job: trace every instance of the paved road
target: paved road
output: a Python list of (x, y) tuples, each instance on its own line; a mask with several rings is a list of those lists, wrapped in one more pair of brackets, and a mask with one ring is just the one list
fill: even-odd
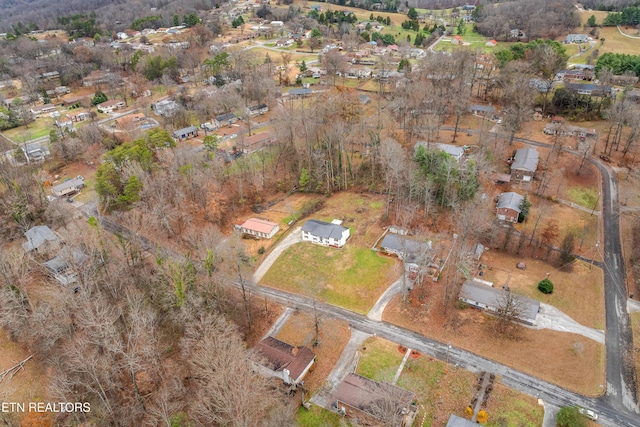
[[(459, 348), (451, 347), (448, 352), (448, 362), (472, 372), (493, 372), (502, 377), (502, 383), (509, 387), (527, 394), (539, 397), (555, 406), (579, 405), (593, 409), (599, 414), (599, 422), (604, 426), (638, 427), (638, 416), (628, 411), (614, 406), (609, 399), (586, 397), (514, 369)], [(425, 337), (415, 332), (384, 322), (377, 321), (346, 309), (315, 301), (315, 308), (325, 316), (347, 321), (353, 329), (369, 334), (375, 334), (383, 338), (416, 350), (443, 361), (447, 359), (447, 345)], [(275, 289), (259, 286), (252, 283), (244, 285), (255, 295), (268, 298), (286, 306), (305, 311), (314, 310), (314, 300), (303, 296)], [(350, 361), (353, 353), (349, 351), (344, 357)]]

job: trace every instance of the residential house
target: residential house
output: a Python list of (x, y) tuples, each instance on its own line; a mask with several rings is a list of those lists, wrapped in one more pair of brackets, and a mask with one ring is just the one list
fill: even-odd
[(475, 5), (466, 4), (461, 7), (461, 10), (468, 11), (473, 11), (475, 9)]
[(124, 108), (126, 105), (124, 101), (116, 100), (109, 100), (97, 105), (97, 108), (99, 112), (107, 114), (112, 113), (112, 112), (121, 108)]
[(485, 46), (490, 47), (496, 47), (497, 45), (497, 41), (495, 40), (490, 40), (485, 43)]
[(311, 219), (306, 221), (302, 228), (302, 240), (325, 246), (329, 246), (341, 248), (346, 244), (346, 242), (350, 235), (350, 231), (348, 228), (341, 226), (341, 221), (335, 220), (330, 223)]
[(76, 96), (70, 96), (62, 98), (62, 105), (66, 107), (71, 106), (82, 103), (85, 99), (88, 99), (86, 97)]
[(495, 107), (488, 105), (490, 106), (482, 105), (471, 105), (468, 107), (468, 111), (472, 114), (477, 116), (486, 117), (492, 117), (495, 113)]
[(569, 90), (577, 93), (581, 95), (594, 96), (604, 97), (607, 96), (613, 97), (614, 93), (611, 87), (602, 85), (592, 84), (578, 84), (566, 83), (565, 88)]
[(34, 142), (30, 142), (19, 145), (25, 156), (28, 163), (35, 161), (41, 161), (49, 157), (50, 157), (50, 151), (48, 146), (46, 142), (42, 141), (38, 141)]
[(512, 165), (511, 166), (511, 174), (512, 180), (528, 182), (532, 181), (538, 165), (539, 159), (539, 153), (534, 148), (524, 148), (517, 150)]
[(25, 235), (27, 242), (23, 243), (22, 246), (25, 252), (30, 252), (34, 250), (40, 250), (51, 243), (59, 243), (58, 237), (49, 227), (45, 225), (46, 226), (35, 226), (26, 231)]
[(281, 378), (285, 384), (297, 386), (298, 385), (303, 385), (303, 379), (310, 370), (315, 362), (315, 355), (307, 346), (296, 347), (270, 336), (268, 336), (257, 344), (253, 364), (257, 371), (266, 376)]
[(587, 43), (589, 40), (589, 36), (586, 34), (568, 34), (565, 39), (565, 43), (569, 44), (572, 43)]
[(272, 134), (268, 132), (262, 132), (248, 137), (242, 137), (239, 145), (241, 146), (242, 150), (245, 154), (249, 154), (263, 149), (267, 146), (275, 142), (276, 138)]
[(312, 89), (306, 88), (293, 88), (288, 91), (288, 95), (297, 97), (298, 98), (303, 98), (313, 93)]
[(72, 112), (66, 115), (69, 120), (74, 123), (81, 122), (86, 120), (90, 118), (90, 113), (86, 111), (78, 111), (76, 112)]
[(41, 105), (35, 106), (30, 109), (30, 111), (35, 117), (39, 117), (50, 113), (55, 111), (55, 106), (52, 104), (45, 104)]
[(431, 242), (424, 242), (412, 239), (400, 234), (389, 232), (384, 237), (380, 245), (380, 250), (385, 253), (396, 256), (400, 259), (404, 261), (404, 265), (407, 270), (415, 271), (421, 266), (427, 266), (433, 260), (435, 253), (432, 249)]
[[(75, 132), (75, 130), (73, 122), (69, 119), (65, 120), (60, 120), (62, 121), (56, 120), (55, 123), (56, 127), (64, 131), (71, 132)], [(60, 116), (59, 112), (56, 112), (57, 116)], [(51, 117), (55, 117), (52, 115), (55, 113), (50, 113)]]
[(272, 21), (271, 20), (270, 25), (275, 28), (280, 28), (284, 26), (284, 22), (282, 21)]
[(214, 121), (217, 127), (229, 126), (237, 121), (237, 119), (236, 115), (232, 113), (227, 113), (229, 114), (225, 114), (217, 116)]
[(263, 103), (260, 103), (260, 104), (249, 107), (246, 108), (246, 114), (252, 117), (265, 114), (269, 111), (269, 109), (267, 105)]
[(514, 223), (518, 222), (518, 217), (522, 210), (521, 207), (524, 197), (517, 193), (513, 192), (505, 192), (500, 195), (496, 207), (496, 214), (498, 219), (504, 221)]
[[(462, 286), (459, 296), (460, 300), (472, 306), (486, 310), (495, 313), (501, 308), (501, 300), (503, 300), (508, 290), (494, 288), (494, 287), (472, 281), (467, 281)], [(521, 308), (518, 319), (521, 322), (530, 325), (535, 325), (538, 312), (540, 308), (540, 302), (530, 298), (518, 295), (516, 298), (520, 301)]]
[(533, 78), (529, 80), (529, 87), (537, 90), (538, 92), (543, 93), (548, 93), (553, 86), (553, 82), (551, 82), (547, 80), (537, 78)]
[(39, 74), (38, 78), (42, 80), (49, 81), (54, 80), (60, 77), (60, 75), (58, 71), (50, 71), (52, 72), (47, 72)]
[(88, 256), (80, 251), (63, 248), (55, 257), (43, 263), (43, 264), (56, 281), (65, 286), (72, 284), (77, 282), (78, 269), (88, 258)]
[(54, 93), (57, 97), (58, 96), (71, 93), (70, 92), (70, 88), (66, 86), (59, 86), (54, 88)]
[(453, 36), (451, 39), (451, 44), (458, 45), (462, 45), (463, 43), (462, 37), (460, 36)]
[(155, 114), (161, 116), (170, 116), (174, 114), (178, 107), (178, 105), (174, 100), (165, 99), (152, 104), (152, 109)]
[(83, 86), (87, 87), (92, 86), (96, 86), (108, 83), (112, 75), (111, 73), (108, 73), (101, 70), (94, 70), (85, 77), (83, 79)]
[(557, 77), (560, 73), (562, 75), (562, 79), (563, 81), (567, 81), (584, 80), (585, 78), (585, 74), (584, 70), (580, 69), (574, 69), (570, 70), (564, 70), (556, 74)]
[(510, 38), (516, 38), (521, 39), (526, 38), (526, 35), (522, 30), (518, 29), (511, 29), (509, 33)]
[(456, 161), (460, 161), (464, 155), (464, 151), (463, 147), (455, 146), (450, 144), (438, 143), (437, 142), (436, 146), (439, 150), (444, 152), (448, 154), (456, 159)]
[(267, 220), (255, 218), (249, 218), (242, 224), (235, 227), (241, 233), (261, 238), (270, 239), (278, 232), (280, 228), (278, 224)]
[(332, 407), (342, 414), (350, 418), (358, 418), (358, 425), (377, 425), (382, 413), (392, 410), (401, 420), (397, 427), (407, 427), (412, 425), (417, 413), (416, 394), (389, 383), (379, 382), (369, 379), (352, 372), (348, 374), (339, 385), (332, 397)]
[(198, 133), (198, 128), (194, 126), (191, 126), (177, 130), (172, 133), (173, 138), (177, 139), (179, 141), (197, 136), (198, 136), (199, 132)]
[(85, 184), (83, 176), (78, 175), (78, 176), (51, 187), (52, 195), (56, 197), (64, 197), (75, 193), (84, 188)]
[(118, 32), (116, 35), (119, 40), (123, 40), (128, 38), (129, 36), (124, 32)]

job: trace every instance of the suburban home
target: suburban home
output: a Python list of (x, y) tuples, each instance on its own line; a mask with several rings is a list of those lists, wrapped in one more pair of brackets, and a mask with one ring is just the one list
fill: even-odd
[(461, 10), (468, 11), (473, 11), (475, 9), (475, 5), (466, 4), (461, 7)]
[(257, 344), (255, 348), (255, 359), (253, 363), (255, 370), (266, 376), (281, 378), (285, 384), (297, 386), (298, 384), (303, 385), (303, 379), (310, 370), (315, 362), (315, 354), (306, 346), (296, 347), (270, 336), (268, 336)]
[(83, 86), (87, 87), (90, 86), (95, 86), (108, 83), (110, 78), (112, 74), (111, 73), (107, 73), (101, 70), (94, 70), (85, 77), (83, 79)]
[(164, 116), (171, 115), (175, 112), (178, 107), (177, 103), (173, 100), (165, 99), (152, 104), (152, 109), (155, 115)]
[(562, 80), (565, 81), (569, 81), (584, 80), (585, 78), (585, 74), (583, 70), (581, 69), (573, 69), (571, 70), (564, 70), (563, 72), (557, 73), (562, 75)]
[(48, 242), (58, 242), (58, 237), (49, 227), (45, 225), (46, 226), (35, 226), (26, 231), (25, 235), (27, 242), (23, 243), (22, 246), (25, 252), (30, 252), (33, 250), (38, 250), (43, 247)]
[(225, 114), (217, 116), (214, 121), (217, 127), (229, 126), (237, 121), (237, 119), (236, 115), (232, 113), (227, 113), (229, 114)]
[(42, 161), (47, 158), (51, 156), (50, 150), (48, 146), (43, 140), (39, 142), (30, 142), (19, 145), (22, 150), (28, 163), (35, 161)]
[(518, 222), (518, 218), (521, 211), (521, 207), (524, 197), (514, 192), (505, 192), (500, 195), (496, 208), (497, 219), (514, 223)]
[(63, 248), (55, 257), (43, 263), (43, 264), (56, 281), (65, 286), (76, 282), (77, 280), (78, 273), (77, 269), (88, 259), (87, 255), (79, 251)]
[(34, 116), (38, 117), (55, 111), (55, 106), (52, 104), (45, 104), (43, 105), (35, 106), (30, 109), (30, 111)]
[(78, 96), (68, 96), (62, 98), (62, 106), (66, 106), (64, 107), (70, 106), (81, 103), (88, 98), (84, 97)]
[(241, 137), (239, 145), (245, 154), (249, 154), (263, 149), (276, 141), (275, 137), (269, 132), (262, 132), (248, 137)]
[(330, 223), (311, 219), (306, 221), (302, 228), (302, 240), (325, 246), (329, 246), (341, 248), (346, 244), (346, 242), (350, 235), (350, 230), (347, 228), (342, 226), (340, 220), (334, 220)]
[(42, 80), (48, 80), (46, 81), (54, 80), (60, 77), (60, 75), (58, 71), (52, 71), (50, 72), (46, 72), (38, 75), (38, 78)]
[(85, 185), (84, 179), (81, 175), (65, 181), (59, 184), (52, 187), (52, 195), (56, 197), (64, 197), (77, 192), (82, 189)]
[(97, 108), (99, 112), (107, 114), (112, 113), (112, 112), (121, 108), (124, 108), (126, 105), (124, 101), (116, 100), (109, 100), (97, 105)]
[[(472, 281), (467, 281), (462, 286), (459, 296), (460, 300), (472, 306), (486, 310), (490, 312), (497, 312), (500, 308), (501, 302), (508, 290), (494, 288), (494, 287)], [(521, 304), (519, 316), (519, 321), (529, 325), (535, 325), (538, 312), (540, 308), (540, 302), (530, 298), (518, 295), (517, 297)]]
[(586, 34), (568, 34), (565, 39), (565, 43), (569, 44), (572, 43), (585, 43), (589, 41), (589, 36)]
[(437, 143), (436, 146), (439, 150), (448, 154), (456, 159), (456, 161), (460, 161), (464, 155), (464, 151), (463, 147), (456, 146), (454, 145), (441, 143)]
[(380, 245), (380, 250), (385, 253), (396, 256), (404, 261), (406, 269), (413, 270), (421, 265), (425, 266), (433, 260), (434, 256), (434, 252), (432, 249), (431, 242), (424, 242), (412, 239), (400, 234), (389, 232), (383, 239)]
[(260, 103), (260, 104), (249, 107), (246, 108), (246, 114), (252, 117), (265, 114), (269, 111), (269, 109), (267, 105), (263, 103)]
[(545, 125), (543, 132), (548, 135), (561, 135), (566, 136), (577, 137), (581, 140), (588, 138), (597, 138), (598, 134), (595, 128), (587, 128), (565, 124), (564, 121), (552, 120), (552, 122)]
[(526, 38), (526, 35), (522, 30), (518, 29), (511, 29), (509, 33), (511, 39), (512, 38), (520, 38), (518, 39)]
[(453, 36), (451, 39), (451, 44), (458, 45), (462, 45), (463, 43), (462, 37), (460, 36)]
[(512, 180), (528, 182), (533, 180), (539, 161), (539, 153), (534, 148), (524, 148), (517, 150), (512, 165), (511, 166), (511, 174)]
[(86, 120), (90, 118), (90, 113), (86, 111), (77, 111), (66, 115), (69, 120), (75, 123), (76, 122), (81, 122)]
[(593, 96), (601, 96), (599, 97), (608, 96), (613, 97), (615, 93), (613, 92), (611, 87), (602, 85), (592, 84), (578, 84), (566, 83), (565, 88), (569, 90), (577, 93), (582, 95)]
[(496, 47), (497, 45), (497, 41), (495, 40), (490, 40), (485, 43), (485, 46), (490, 47)]
[(400, 427), (407, 427), (412, 425), (417, 414), (416, 394), (389, 383), (377, 382), (352, 372), (348, 374), (339, 385), (332, 397), (332, 408), (345, 416), (358, 419), (358, 425), (376, 425), (381, 415), (391, 410), (401, 419), (400, 424), (394, 424)]
[(193, 137), (198, 136), (199, 132), (198, 133), (198, 128), (194, 126), (191, 126), (177, 130), (172, 133), (173, 138), (177, 139), (179, 141)]
[(278, 224), (267, 220), (255, 218), (248, 218), (244, 223), (240, 225), (236, 225), (235, 229), (241, 232), (241, 233), (261, 238), (269, 239), (273, 237), (280, 229)]
[(494, 115), (495, 111), (495, 107), (488, 105), (490, 106), (482, 105), (472, 105), (468, 107), (468, 111), (472, 114), (477, 116), (486, 117), (491, 117)]

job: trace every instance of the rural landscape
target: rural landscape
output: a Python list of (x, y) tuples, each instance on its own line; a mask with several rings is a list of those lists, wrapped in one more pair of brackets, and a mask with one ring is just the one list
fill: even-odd
[(628, 0), (474, 0), (331, 0), (172, 0), (44, 2), (0, 0), (0, 419), (6, 426), (202, 426), (575, 427), (640, 425), (640, 21), (640, 6)]

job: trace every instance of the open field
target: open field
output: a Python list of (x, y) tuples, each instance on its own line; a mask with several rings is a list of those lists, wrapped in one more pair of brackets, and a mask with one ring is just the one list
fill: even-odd
[(384, 291), (400, 274), (399, 267), (393, 259), (383, 257), (370, 249), (357, 247), (354, 243), (350, 242), (342, 249), (328, 248), (303, 241), (288, 248), (278, 259), (262, 279), (261, 284), (318, 298), (323, 301), (362, 313), (366, 313)]
[(349, 327), (347, 323), (333, 319), (319, 318), (319, 335), (317, 339), (318, 346), (314, 346), (315, 334), (315, 320), (313, 314), (295, 311), (275, 337), (294, 346), (307, 346), (317, 355), (316, 363), (309, 374), (304, 379), (305, 387), (312, 394), (323, 385), (334, 366), (340, 357), (350, 337)]

